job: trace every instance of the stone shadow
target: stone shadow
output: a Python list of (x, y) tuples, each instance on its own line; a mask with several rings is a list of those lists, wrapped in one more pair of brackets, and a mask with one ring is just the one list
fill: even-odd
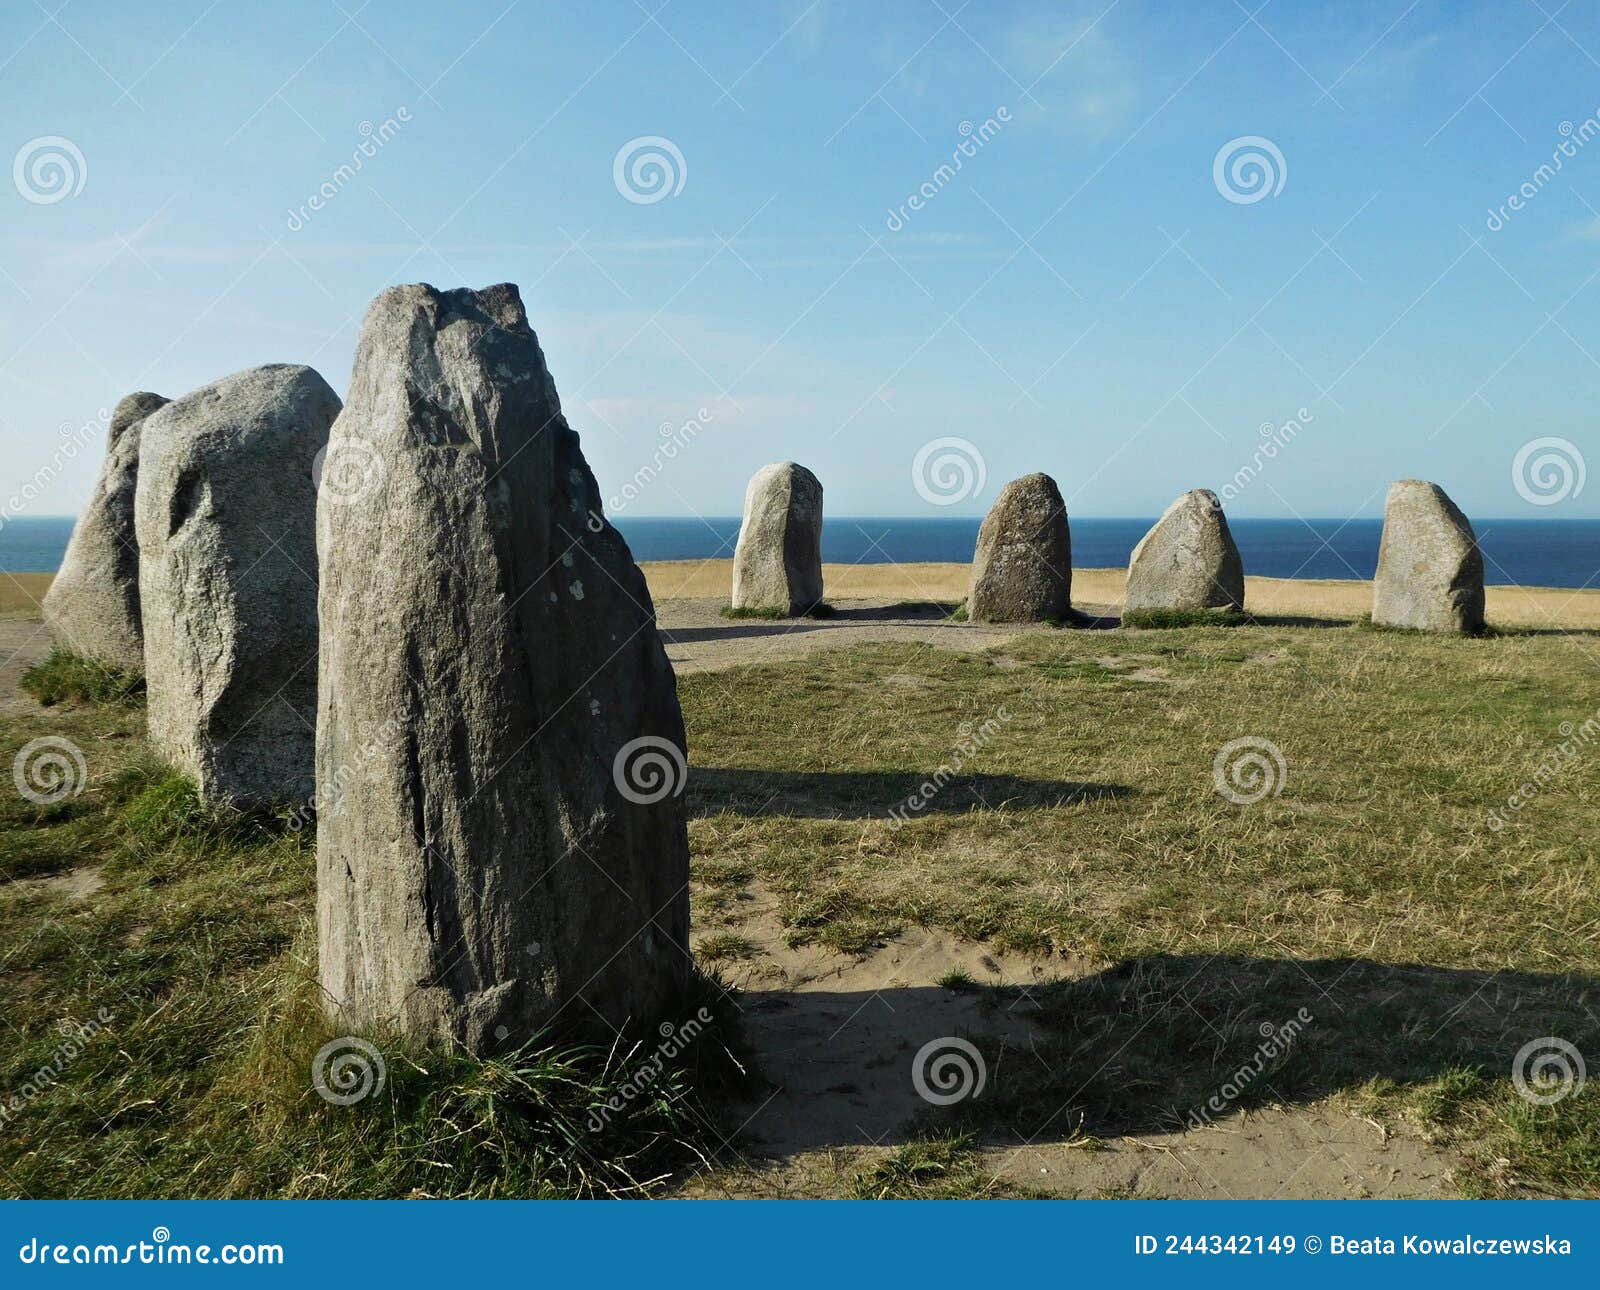
[[(707, 816), (726, 811), (741, 815), (833, 819), (890, 818), (891, 807), (904, 819), (1003, 807), (1050, 808), (1129, 794), (1134, 790), (1121, 785), (984, 774), (941, 775), (932, 770), (893, 772), (766, 771), (691, 766), (686, 793), (691, 816)], [(919, 810), (907, 806), (914, 799), (924, 803)]]

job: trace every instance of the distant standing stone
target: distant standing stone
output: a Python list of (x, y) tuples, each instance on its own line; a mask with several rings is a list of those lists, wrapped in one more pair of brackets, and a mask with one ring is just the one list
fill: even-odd
[(1153, 610), (1201, 611), (1211, 609), (1243, 610), (1245, 589), (1242, 561), (1217, 495), (1209, 490), (1198, 489), (1185, 492), (1170, 506), (1132, 552), (1127, 578), (1124, 613)]
[(808, 612), (822, 601), (821, 538), (824, 490), (814, 473), (792, 461), (763, 466), (750, 480), (734, 558), (732, 604), (735, 609), (768, 609), (794, 617)]
[(190, 393), (153, 413), (143, 424), (135, 512), (140, 558), (141, 615), (145, 641), (149, 734), (159, 753), (197, 781), (203, 799), (247, 806), (307, 798), (312, 790), (317, 642), (314, 463), (341, 402), (321, 376), (304, 365), (270, 365), (246, 370)]
[(1484, 628), (1483, 562), (1471, 523), (1440, 487), (1427, 481), (1410, 479), (1394, 482), (1388, 492), (1374, 591), (1372, 618), (1374, 624), (1443, 632), (1477, 633)]
[(145, 666), (139, 602), (139, 560), (134, 518), (134, 505), (140, 453), (140, 427), (145, 418), (169, 401), (160, 395), (139, 391), (120, 400), (111, 416), (106, 457), (93, 490), (73, 530), (61, 564), (42, 603), (42, 614), (57, 646), (82, 656), (96, 659), (136, 672)]
[(612, 1026), (638, 1031), (677, 1016), (690, 966), (684, 728), (672, 670), (657, 632), (650, 592), (621, 535), (603, 518), (597, 486), (562, 407), (516, 286), (507, 284), (474, 291), (406, 285), (380, 293), (363, 321), (346, 408), (332, 431), (328, 457), (362, 458), (382, 484), (341, 494), (324, 486), (318, 500), (321, 641), (317, 749), (319, 974), (329, 1015), (340, 1026), (484, 1052), (517, 1047), (546, 1025), (613, 1038)]
[(1053, 478), (1039, 472), (1012, 481), (1005, 486), (979, 529), (968, 601), (969, 618), (978, 622), (1026, 622), (1064, 619), (1071, 609), (1071, 547), (1069, 522), (1062, 496)]

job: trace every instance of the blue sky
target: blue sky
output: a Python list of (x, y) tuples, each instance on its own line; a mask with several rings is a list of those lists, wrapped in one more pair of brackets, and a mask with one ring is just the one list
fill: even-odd
[[(1524, 443), (1549, 436), (1593, 457), (1600, 341), (1600, 134), (1600, 13), (1551, 0), (1493, 3), (983, 3), (612, 3), (166, 0), (153, 10), (111, 0), (9, 0), (0, 16), (0, 153), (18, 159), (0, 199), (0, 501), (49, 468), (25, 514), (74, 513), (92, 482), (100, 447), (65, 459), (59, 446), (131, 388), (174, 394), (263, 361), (309, 362), (343, 393), (364, 306), (386, 284), (519, 282), (572, 423), (608, 496), (650, 462), (660, 473), (627, 504), (633, 515), (736, 514), (752, 470), (791, 457), (818, 472), (831, 514), (980, 515), (1006, 479), (1037, 469), (1057, 477), (1074, 515), (1154, 515), (1186, 487), (1222, 488), (1248, 462), (1260, 468), (1229, 500), (1235, 515), (1378, 515), (1391, 478), (1434, 478), (1474, 516), (1600, 516), (1600, 482), (1553, 505), (1531, 505), (1514, 486), (1512, 464)], [(984, 486), (931, 506), (912, 475), (919, 448), (941, 437), (967, 441), (983, 461)], [(640, 137), (670, 140), (671, 191), (656, 201), (615, 181), (618, 152)], [(1271, 141), (1266, 195), (1230, 201), (1226, 146), (1243, 137)], [(705, 408), (710, 418), (673, 459), (661, 462), (662, 433)], [(1305, 409), (1304, 429), (1267, 461), (1261, 433)], [(359, 173), (335, 177), (367, 139)], [(1526, 182), (1535, 194), (1490, 220)], [(1571, 155), (1539, 177), (1565, 138)]]

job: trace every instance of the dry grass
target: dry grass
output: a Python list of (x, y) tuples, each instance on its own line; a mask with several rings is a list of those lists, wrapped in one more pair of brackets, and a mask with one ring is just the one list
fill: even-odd
[[(757, 882), (776, 895), (788, 938), (858, 953), (904, 925), (932, 924), (995, 947), (1054, 958), (1064, 979), (1032, 996), (987, 992), (997, 1010), (1025, 1006), (1051, 1037), (1023, 1062), (991, 1051), (992, 1093), (940, 1128), (1011, 1142), (1056, 1108), (1084, 1134), (1107, 1136), (1172, 1128), (1257, 1048), (1261, 1024), (1313, 1013), (1303, 1037), (1235, 1107), (1341, 1098), (1380, 1121), (1403, 1117), (1465, 1154), (1461, 1187), (1474, 1194), (1600, 1194), (1600, 1088), (1535, 1107), (1512, 1091), (1511, 1065), (1522, 1044), (1548, 1034), (1600, 1053), (1600, 856), (1593, 842), (1600, 739), (1584, 745), (1516, 811), (1506, 801), (1596, 712), (1600, 638), (1529, 631), (1470, 641), (1327, 627), (1242, 627), (1028, 633), (983, 655), (888, 644), (680, 679), (690, 742), (695, 936), (710, 955), (735, 964), (748, 952), (742, 897)], [(554, 1109), (527, 1086), (541, 1078), (583, 1100), (618, 1076), (544, 1053), (528, 1068), (460, 1067), (427, 1077), (399, 1062), (396, 1098), (363, 1119), (337, 1118), (306, 1089), (308, 1057), (327, 1036), (304, 1000), (312, 870), (307, 839), (248, 822), (213, 821), (144, 761), (137, 709), (70, 705), (0, 724), (0, 757), (47, 731), (86, 750), (88, 791), (54, 807), (0, 803), (0, 871), (10, 878), (0, 928), (4, 1007), (14, 1041), (0, 1058), (0, 1089), (18, 1089), (59, 1047), (61, 1020), (114, 1012), (111, 1029), (0, 1134), (0, 1182), (10, 1194), (532, 1194), (593, 1190), (608, 1161), (585, 1161), (579, 1179), (532, 1160)], [(1281, 791), (1249, 806), (1226, 800), (1212, 780), (1216, 750), (1243, 735), (1272, 741), (1287, 767)], [(862, 1194), (963, 1194), (978, 1187), (963, 1149), (908, 1155), (860, 1184)], [(57, 879), (89, 867), (105, 880), (86, 900)], [(462, 1132), (485, 1147), (439, 1165)]]
[[(960, 602), (967, 594), (971, 566), (952, 562), (896, 565), (823, 565), (825, 591), (830, 599), (901, 599)], [(1246, 579), (1246, 605), (1251, 614), (1266, 617), (1305, 617), (1352, 622), (1371, 612), (1371, 582), (1250, 577)], [(1495, 625), (1600, 629), (1600, 591), (1489, 586), (1486, 591), (1488, 620)], [(731, 595), (731, 560), (657, 562), (642, 564), (653, 596), (657, 600)], [(1074, 569), (1073, 578), (1074, 603), (1104, 607), (1121, 605), (1126, 571), (1119, 569)]]
[[(906, 925), (933, 924), (1006, 950), (1055, 956), (1073, 981), (1034, 1000), (1043, 1021), (1063, 1037), (1047, 1063), (987, 1100), (982, 1129), (1031, 1132), (1037, 1107), (1069, 1104), (1095, 1134), (1169, 1130), (1259, 1043), (1259, 1023), (1281, 1024), (1304, 1006), (1317, 1016), (1296, 1060), (1254, 1095), (1299, 1102), (1339, 1093), (1382, 1113), (1408, 1116), (1469, 1150), (1469, 1190), (1600, 1193), (1600, 1100), (1592, 1090), (1550, 1108), (1528, 1106), (1511, 1091), (1511, 1062), (1525, 1041), (1557, 1034), (1591, 1054), (1600, 1051), (1600, 858), (1592, 842), (1600, 739), (1518, 812), (1506, 800), (1596, 708), (1600, 639), (1524, 633), (1480, 641), (1326, 629), (1244, 627), (1148, 632), (1036, 632), (979, 657), (921, 647), (872, 646), (810, 662), (686, 678), (697, 872), (717, 874), (719, 900), (697, 906), (701, 934), (739, 934), (741, 906), (728, 898), (727, 872), (742, 866), (778, 895), (789, 938), (860, 952)], [(1279, 793), (1242, 806), (1217, 792), (1212, 761), (1223, 744), (1250, 735), (1280, 748), (1287, 773)], [(964, 760), (920, 811), (907, 799)], [(957, 753), (991, 722), (974, 756)], [(1493, 808), (1511, 821), (1498, 831), (1487, 822)]]
[(0, 573), (0, 615), (37, 615), (42, 601), (54, 575), (46, 573)]

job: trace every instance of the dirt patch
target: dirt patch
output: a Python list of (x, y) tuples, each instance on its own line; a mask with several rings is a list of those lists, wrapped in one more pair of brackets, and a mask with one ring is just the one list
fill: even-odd
[[(919, 1133), (939, 1131), (939, 1112), (920, 1094), (912, 1075), (926, 1047), (961, 1058), (956, 1041), (978, 1036), (997, 1057), (985, 1066), (984, 1083), (992, 1092), (1010, 1064), (1037, 1061), (1042, 1031), (1031, 1019), (1027, 990), (998, 995), (974, 986), (1022, 986), (1089, 973), (1090, 964), (1001, 954), (934, 929), (910, 929), (867, 956), (851, 957), (813, 946), (789, 947), (784, 940), (776, 899), (753, 883), (736, 912), (737, 932), (751, 945), (750, 957), (724, 968), (725, 979), (739, 988), (745, 1034), (768, 1086), (737, 1111), (739, 1163), (696, 1178), (684, 1188), (687, 1195), (821, 1196), (842, 1194), (852, 1175)], [(1038, 1130), (1012, 1144), (986, 1143), (980, 1156), (985, 1175), (1053, 1195), (1078, 1196), (1135, 1194), (1179, 1198), (1273, 1197), (1300, 1198), (1452, 1196), (1453, 1157), (1415, 1136), (1361, 1117), (1331, 1101), (1233, 1114), (1196, 1130), (1086, 1140), (1068, 1114), (1037, 1108)], [(962, 974), (972, 984), (946, 989), (952, 973)]]
[(26, 877), (13, 880), (9, 887), (22, 891), (46, 892), (60, 896), (74, 903), (78, 903), (89, 899), (105, 886), (104, 870), (97, 866), (80, 866), (61, 873), (35, 877)]
[(35, 716), (45, 711), (32, 697), (21, 690), (20, 679), (23, 673), (48, 655), (51, 644), (48, 632), (37, 616), (0, 616), (0, 715), (10, 717)]

